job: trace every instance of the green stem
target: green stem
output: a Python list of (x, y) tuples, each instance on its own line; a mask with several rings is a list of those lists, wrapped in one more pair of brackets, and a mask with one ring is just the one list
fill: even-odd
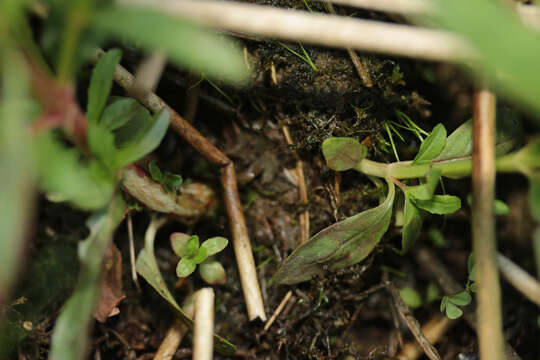
[[(460, 178), (470, 175), (472, 170), (472, 160), (470, 156), (463, 158), (439, 161), (434, 161), (430, 164), (412, 165), (412, 161), (405, 161), (389, 163), (381, 163), (366, 159), (361, 160), (354, 169), (367, 175), (384, 178), (390, 176), (399, 179), (421, 178), (425, 176), (431, 168), (440, 170), (442, 176), (453, 178)], [(519, 162), (516, 157), (517, 153), (512, 153), (497, 159), (496, 164), (497, 171), (504, 172), (524, 172), (524, 169), (520, 168)]]

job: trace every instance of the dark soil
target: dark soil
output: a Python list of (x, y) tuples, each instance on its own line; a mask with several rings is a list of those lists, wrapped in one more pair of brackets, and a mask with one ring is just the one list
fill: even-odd
[[(240, 190), (267, 314), (271, 314), (288, 291), (292, 290), (294, 299), (267, 332), (263, 332), (264, 323), (248, 321), (233, 252), (230, 246), (218, 256), (227, 271), (227, 285), (214, 287), (216, 294), (216, 332), (238, 346), (238, 357), (265, 359), (346, 359), (348, 354), (357, 359), (393, 359), (399, 352), (398, 333), (406, 342), (415, 341), (407, 328), (396, 319), (395, 310), (387, 291), (380, 290), (364, 296), (365, 291), (389, 279), (398, 287), (413, 287), (425, 298), (428, 286), (436, 283), (430, 270), (415, 260), (415, 247), (404, 257), (391, 249), (399, 246), (399, 231), (391, 228), (371, 256), (361, 264), (294, 286), (274, 286), (268, 284), (280, 263), (300, 242), (298, 215), (307, 208), (301, 203), (296, 185), (288, 170), (295, 168), (296, 154), (303, 160), (309, 199), (310, 231), (311, 235), (337, 221), (374, 206), (381, 195), (367, 177), (355, 172), (335, 173), (327, 168), (321, 154), (321, 142), (331, 136), (353, 136), (369, 146), (369, 157), (378, 161), (395, 161), (382, 122), (395, 119), (397, 110), (402, 111), (427, 131), (441, 121), (450, 131), (471, 116), (472, 87), (460, 70), (446, 65), (360, 54), (374, 83), (371, 88), (365, 87), (356, 72), (346, 51), (303, 45), (318, 70), (290, 52), (278, 41), (263, 41), (242, 38), (237, 40), (246, 48), (253, 73), (251, 87), (239, 90), (216, 82), (231, 102), (207, 82), (202, 82), (194, 126), (235, 162)], [(44, 200), (39, 201), (38, 224), (26, 260), (26, 267), (15, 296), (22, 303), (12, 305), (8, 311), (11, 333), (6, 338), (16, 346), (10, 358), (31, 359), (45, 358), (55, 318), (77, 279), (76, 243), (86, 236), (85, 214)], [(159, 295), (141, 279), (141, 292), (137, 290), (130, 276), (127, 229), (123, 224), (117, 231), (115, 242), (123, 255), (123, 280), (126, 297), (119, 306), (120, 314), (94, 326), (90, 356), (96, 359), (151, 359), (172, 323), (173, 313)], [(530, 239), (534, 226), (526, 204), (526, 181), (518, 176), (500, 176), (498, 197), (509, 203), (511, 214), (498, 219), (500, 249), (532, 274), (535, 268)], [(467, 280), (467, 258), (470, 253), (470, 209), (466, 205), (454, 215), (427, 219), (423, 227), (442, 229), (445, 242), (437, 248), (424, 233), (418, 244), (432, 250), (462, 285)], [(191, 227), (180, 224), (168, 225), (159, 232), (156, 252), (161, 270), (176, 298), (181, 301), (190, 291), (205, 286), (198, 274), (178, 283), (174, 270), (178, 260), (168, 245), (167, 236), (174, 231), (192, 232), (202, 238), (220, 235), (230, 237), (228, 221), (221, 205), (216, 212)], [(524, 359), (540, 359), (538, 309), (503, 281), (505, 338)], [(220, 192), (219, 172), (175, 134), (169, 133), (157, 153), (161, 166), (188, 179), (205, 182)], [(476, 359), (476, 339), (474, 331), (463, 321), (457, 321), (436, 346), (443, 359)], [(191, 77), (175, 68), (167, 68), (157, 91), (173, 108), (183, 112)], [(419, 145), (413, 136), (404, 132), (405, 141), (396, 140), (401, 160), (412, 159)], [(421, 324), (439, 314), (439, 299), (429, 303), (425, 301), (413, 314)], [(140, 250), (149, 215), (142, 213), (134, 216), (136, 250)], [(449, 181), (445, 182), (447, 192), (465, 198), (470, 189), (468, 181)], [(176, 354), (176, 358), (192, 357), (189, 335)], [(132, 68), (141, 54), (126, 49), (123, 64)], [(288, 145), (282, 133), (283, 124), (289, 127), (295, 145)], [(381, 14), (365, 12), (361, 16), (385, 20)], [(299, 7), (302, 1), (284, 1), (281, 5)], [(299, 52), (299, 44), (284, 43)], [(23, 322), (31, 322), (31, 330), (23, 328)]]

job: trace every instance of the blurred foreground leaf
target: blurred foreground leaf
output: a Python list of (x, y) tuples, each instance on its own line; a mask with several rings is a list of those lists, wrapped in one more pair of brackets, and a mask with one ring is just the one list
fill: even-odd
[(103, 257), (116, 228), (122, 220), (126, 206), (120, 195), (112, 198), (111, 203), (105, 208), (95, 213), (89, 218), (88, 223), (90, 234), (87, 239), (80, 243), (78, 251), (81, 265), (79, 281), (73, 293), (64, 306), (56, 322), (53, 332), (49, 359), (56, 360), (75, 360), (84, 358), (88, 350), (88, 340), (92, 315), (99, 293), (99, 284)]
[(185, 21), (157, 11), (135, 6), (123, 7), (117, 6), (105, 8), (97, 12), (92, 20), (93, 27), (104, 33), (139, 44), (149, 51), (162, 50), (166, 52), (170, 59), (179, 65), (196, 72), (201, 72), (211, 77), (238, 83), (246, 82), (248, 73), (240, 49), (227, 39), (219, 36), (214, 32), (189, 23)]

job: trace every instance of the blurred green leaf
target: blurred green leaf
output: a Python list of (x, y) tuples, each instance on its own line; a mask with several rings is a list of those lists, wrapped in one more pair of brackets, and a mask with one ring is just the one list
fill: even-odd
[(100, 120), (109, 130), (113, 131), (115, 138), (115, 145), (119, 148), (123, 147), (131, 143), (135, 143), (143, 136), (145, 131), (152, 122), (152, 117), (147, 109), (134, 99), (130, 98), (122, 98), (120, 97), (113, 100), (104, 110)]
[(419, 237), (421, 233), (423, 220), (420, 211), (416, 206), (414, 202), (407, 196), (405, 196), (404, 215), (404, 223), (402, 231), (402, 247), (401, 252), (402, 254), (406, 253)]
[(405, 304), (410, 307), (414, 309), (419, 308), (422, 304), (422, 300), (420, 294), (414, 289), (410, 287), (404, 287), (399, 290), (399, 293)]
[(227, 238), (221, 237), (214, 237), (208, 239), (201, 244), (201, 248), (206, 248), (208, 256), (211, 256), (221, 251), (227, 246), (228, 242)]
[(187, 255), (187, 245), (190, 238), (190, 236), (186, 234), (177, 232), (170, 234), (170, 238), (171, 246), (176, 255), (180, 257), (181, 258)]
[(113, 236), (114, 231), (121, 221), (126, 206), (121, 196), (116, 196), (107, 207), (93, 214), (88, 221), (90, 236), (79, 244), (79, 258), (82, 265), (79, 281), (73, 293), (64, 306), (55, 324), (51, 345), (50, 359), (61, 360), (83, 359), (88, 350), (88, 342), (92, 313), (99, 295), (99, 283), (103, 257), (107, 247)]
[(445, 245), (445, 239), (443, 234), (441, 230), (433, 227), (431, 227), (428, 231), (428, 237), (436, 247), (444, 247)]
[[(432, 24), (455, 33), (466, 40), (474, 49), (478, 56), (474, 58), (475, 66), (475, 75), (485, 81), (485, 75), (494, 87), (514, 102), (536, 114), (536, 120), (540, 119), (540, 104), (538, 92), (538, 85), (540, 81), (540, 74), (537, 70), (540, 59), (540, 50), (537, 46), (540, 36), (537, 31), (523, 22), (516, 13), (503, 2), (499, 1), (481, 0), (477, 1), (461, 0), (448, 1), (444, 0), (438, 0), (433, 3), (439, 10), (429, 19)], [(478, 18), (477, 14), (482, 14), (482, 19)]]
[(204, 73), (208, 76), (238, 83), (243, 83), (247, 81), (248, 70), (245, 66), (241, 50), (232, 42), (210, 30), (205, 29), (169, 15), (153, 10), (133, 5), (128, 7), (119, 6), (104, 8), (96, 13), (92, 20), (93, 28), (104, 33), (139, 44), (149, 51), (161, 50), (165, 51), (172, 61), (192, 71)]
[(169, 125), (169, 114), (168, 110), (164, 109), (153, 117), (153, 121), (148, 125), (144, 132), (143, 136), (136, 141), (132, 142), (118, 150), (115, 156), (115, 163), (117, 169), (128, 165), (138, 160), (156, 149), (165, 135)]
[(165, 174), (163, 178), (163, 182), (166, 186), (168, 190), (172, 190), (178, 188), (183, 184), (183, 180), (182, 176), (168, 172), (165, 172)]
[(111, 131), (106, 128), (106, 126), (99, 122), (97, 122), (88, 127), (88, 141), (91, 152), (110, 170), (114, 173), (115, 167), (115, 159), (117, 151), (114, 142), (115, 142), (114, 135)]
[(203, 280), (207, 283), (211, 285), (222, 285), (226, 284), (227, 280), (225, 269), (223, 267), (218, 261), (208, 261), (201, 263), (199, 268), (199, 272)]
[(87, 118), (91, 126), (99, 121), (103, 110), (112, 87), (115, 69), (119, 62), (122, 55), (121, 51), (117, 49), (113, 49), (104, 54), (99, 60), (93, 70), (88, 91)]
[(450, 214), (460, 209), (461, 207), (461, 201), (459, 197), (450, 195), (434, 195), (430, 200), (413, 199), (415, 205), (419, 208), (433, 214), (440, 214), (438, 215)]
[[(35, 195), (36, 171), (33, 148), (34, 140), (31, 138), (27, 127), (33, 117), (30, 106), (31, 102), (28, 85), (28, 79), (25, 67), (25, 61), (18, 52), (4, 47), (1, 28), (4, 25), (0, 24), (0, 166), (2, 173), (2, 189), (0, 193), (0, 302), (6, 303), (9, 299), (11, 285), (15, 277), (17, 266), (22, 265), (20, 258), (31, 223), (32, 218), (31, 214)], [(1, 9), (14, 13), (22, 10), (17, 3), (12, 1), (11, 4), (3, 3)], [(0, 14), (0, 23), (2, 19), (5, 14)]]
[(38, 167), (40, 174), (40, 182), (41, 188), (47, 192), (52, 193), (80, 208), (87, 210), (94, 210), (102, 208), (110, 200), (114, 185), (114, 178), (105, 176), (98, 171), (99, 165), (90, 163), (86, 165), (79, 160), (80, 155), (76, 150), (67, 148), (58, 141), (49, 133), (42, 133), (36, 141), (36, 157), (38, 161)]
[(176, 268), (176, 272), (177, 276), (182, 278), (190, 275), (195, 271), (196, 267), (196, 263), (193, 259), (185, 257), (179, 261), (179, 262)]
[(427, 303), (430, 303), (440, 298), (441, 294), (441, 290), (440, 289), (435, 283), (431, 282), (428, 285), (427, 289), (426, 300)]
[[(507, 215), (510, 211), (508, 205), (501, 200), (497, 199), (495, 199), (494, 204), (494, 210), (493, 210), (495, 215)], [(472, 195), (473, 194), (469, 193), (466, 198), (468, 206), (472, 206)]]
[(322, 151), (327, 163), (328, 167), (336, 171), (345, 171), (353, 168), (367, 155), (367, 147), (360, 144), (355, 138), (341, 137), (331, 137), (322, 142)]
[(388, 194), (384, 202), (376, 207), (353, 216), (330, 226), (315, 235), (296, 249), (282, 264), (273, 280), (281, 284), (293, 284), (308, 280), (317, 275), (323, 274), (325, 270), (335, 271), (357, 263), (367, 257), (378, 243), (388, 228), (392, 214), (392, 209), (395, 196), (395, 188), (393, 183), (387, 178), (388, 188)]
[(429, 136), (422, 142), (418, 153), (412, 161), (412, 165), (416, 165), (421, 164), (428, 163), (440, 154), (445, 146), (446, 142), (446, 130), (442, 123), (438, 123), (433, 129)]

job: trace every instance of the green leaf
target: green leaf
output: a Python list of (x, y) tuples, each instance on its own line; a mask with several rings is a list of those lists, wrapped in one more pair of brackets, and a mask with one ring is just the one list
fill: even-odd
[(428, 163), (440, 154), (445, 146), (446, 142), (446, 137), (447, 133), (445, 128), (443, 124), (439, 123), (433, 129), (429, 136), (428, 135), (421, 145), (418, 153), (413, 160), (412, 165), (416, 165), (421, 164)]
[(328, 167), (336, 171), (345, 171), (353, 168), (367, 155), (367, 147), (359, 143), (356, 139), (345, 137), (331, 137), (322, 142), (322, 151), (327, 163)]
[(68, 201), (79, 208), (87, 210), (94, 210), (99, 209), (106, 205), (110, 199), (114, 185), (114, 178), (108, 176), (98, 171), (100, 165), (91, 163), (86, 166), (80, 161), (78, 152), (73, 149), (68, 149), (58, 141), (52, 137), (51, 133), (42, 133), (36, 142), (36, 156), (40, 174), (40, 182), (42, 189), (59, 197), (64, 201)]
[(323, 274), (325, 270), (335, 271), (357, 263), (367, 257), (378, 243), (388, 228), (392, 214), (392, 209), (395, 196), (395, 188), (393, 183), (387, 178), (388, 188), (388, 194), (384, 202), (376, 207), (353, 216), (330, 226), (315, 235), (296, 249), (282, 264), (273, 280), (281, 284), (293, 284), (309, 280), (314, 276)]
[(164, 109), (154, 116), (152, 122), (146, 129), (143, 136), (135, 142), (129, 144), (123, 148), (119, 149), (115, 157), (115, 164), (117, 168), (124, 167), (138, 160), (156, 149), (165, 135), (169, 125), (169, 114), (168, 110)]
[(469, 279), (470, 281), (474, 281), (475, 277), (474, 273), (475, 271), (475, 266), (474, 253), (471, 253), (468, 258), (467, 265), (469, 275)]
[(450, 302), (448, 302), (445, 309), (446, 311), (446, 316), (450, 319), (454, 320), (462, 316), (463, 312), (462, 310), (457, 307), (457, 306)]
[(108, 245), (112, 239), (114, 231), (123, 218), (123, 211), (126, 207), (121, 197), (116, 195), (110, 206), (92, 215), (88, 221), (88, 226), (91, 234), (79, 245), (79, 256), (81, 264), (81, 270), (78, 283), (73, 293), (63, 307), (54, 327), (49, 358), (57, 360), (83, 359), (88, 349), (88, 340), (92, 319), (92, 312), (98, 299), (102, 260)]
[(151, 178), (155, 181), (161, 182), (163, 179), (163, 174), (159, 168), (157, 164), (156, 160), (152, 160), (148, 165), (149, 172), (151, 176)]
[(444, 247), (445, 245), (445, 239), (443, 234), (442, 231), (436, 228), (433, 227), (428, 230), (428, 237), (436, 247)]
[[(502, 155), (512, 150), (522, 137), (522, 126), (521, 121), (515, 111), (504, 107), (497, 109), (496, 130), (495, 147), (497, 155)], [(456, 129), (453, 133), (448, 136), (445, 147), (442, 151), (434, 160), (439, 161), (469, 157), (472, 155), (473, 144), (472, 127), (472, 119), (464, 123)]]
[(407, 252), (410, 247), (414, 244), (421, 234), (423, 218), (419, 210), (411, 199), (407, 196), (405, 197), (404, 214), (404, 223), (402, 231), (402, 246), (401, 253), (403, 254)]
[(248, 79), (248, 71), (244, 62), (241, 50), (236, 44), (217, 34), (212, 30), (208, 30), (192, 24), (171, 15), (135, 5), (106, 7), (95, 13), (92, 19), (93, 28), (103, 33), (109, 34), (117, 38), (126, 39), (134, 43), (139, 44), (148, 51), (160, 50), (165, 51), (170, 59), (179, 65), (195, 72), (201, 72), (208, 76), (244, 84)]
[(442, 312), (445, 310), (448, 303), (448, 298), (447, 296), (443, 296), (442, 301), (441, 299), (440, 310)]
[(419, 293), (414, 289), (410, 287), (404, 287), (399, 290), (399, 293), (406, 305), (414, 309), (419, 308), (422, 304), (422, 300)]
[(199, 272), (203, 280), (207, 283), (211, 285), (222, 285), (226, 284), (227, 280), (225, 269), (223, 267), (218, 261), (206, 261), (201, 264), (199, 268)]
[(193, 273), (196, 268), (196, 262), (194, 261), (190, 258), (184, 257), (179, 262), (177, 266), (176, 271), (177, 276), (182, 278), (188, 276)]
[(464, 306), (468, 305), (471, 301), (472, 299), (469, 293), (465, 290), (456, 293), (448, 296), (448, 301), (456, 305), (460, 306)]
[(227, 238), (221, 237), (214, 237), (208, 239), (201, 244), (201, 248), (206, 248), (208, 256), (211, 256), (221, 251), (227, 246), (228, 242)]
[(208, 257), (206, 248), (200, 247), (197, 252), (194, 256), (190, 258), (195, 264), (199, 264), (203, 262)]
[(90, 126), (97, 123), (100, 117), (110, 92), (112, 86), (114, 75), (114, 71), (120, 60), (122, 55), (121, 51), (117, 49), (114, 49), (109, 51), (100, 58), (92, 72), (88, 93), (87, 116)]
[(175, 232), (170, 235), (170, 238), (171, 246), (176, 255), (180, 257), (181, 258), (187, 256), (187, 246), (191, 236), (183, 233)]
[(441, 174), (440, 170), (431, 169), (427, 174), (423, 183), (419, 185), (413, 186), (408, 186), (405, 192), (406, 197), (408, 197), (412, 200), (427, 200), (432, 199), (434, 193), (440, 180)]
[(434, 195), (432, 199), (426, 200), (414, 199), (413, 202), (417, 207), (426, 211), (433, 214), (440, 214), (438, 215), (450, 214), (460, 209), (461, 207), (461, 201), (458, 197), (450, 195)]
[[(485, 0), (481, 1), (457, 0), (452, 1), (438, 0), (432, 4), (438, 8), (430, 16), (429, 22), (439, 27), (449, 31), (464, 39), (473, 49), (476, 56), (470, 59), (475, 66), (467, 68), (475, 70), (474, 75), (493, 86), (498, 93), (502, 93), (516, 104), (536, 115), (540, 114), (540, 103), (538, 99), (538, 85), (540, 81), (540, 75), (537, 70), (540, 59), (540, 50), (537, 46), (539, 37), (537, 30), (523, 22), (515, 11), (511, 11), (503, 2)], [(483, 21), (479, 21), (477, 14), (482, 14)], [(540, 119), (537, 115), (535, 120)]]
[(188, 257), (192, 257), (196, 255), (199, 248), (199, 239), (197, 235), (192, 235), (189, 239), (186, 246), (186, 254)]
[[(510, 212), (508, 205), (501, 200), (497, 199), (495, 199), (494, 204), (494, 208), (493, 210), (495, 215), (506, 215)], [(472, 195), (470, 192), (467, 196), (467, 204), (472, 207)]]

